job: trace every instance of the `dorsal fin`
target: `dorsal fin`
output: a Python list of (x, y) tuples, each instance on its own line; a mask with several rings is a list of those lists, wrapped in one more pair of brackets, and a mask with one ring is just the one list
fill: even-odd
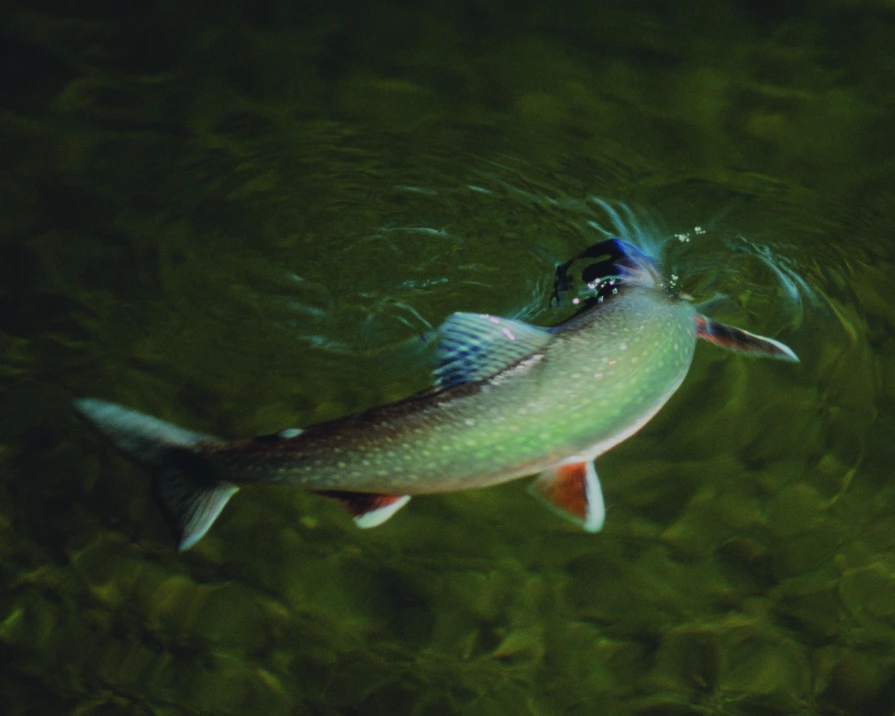
[(438, 344), (437, 354), (440, 365), (434, 372), (439, 386), (455, 385), (484, 379), (495, 374), (543, 348), (553, 335), (548, 330), (510, 319), (500, 318), (486, 314), (454, 313), (449, 316), (439, 330), (441, 337)]

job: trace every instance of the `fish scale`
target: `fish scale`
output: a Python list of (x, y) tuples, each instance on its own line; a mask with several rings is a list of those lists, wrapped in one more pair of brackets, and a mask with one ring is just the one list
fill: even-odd
[(693, 358), (696, 336), (693, 308), (687, 303), (670, 299), (661, 291), (633, 286), (599, 312), (592, 312), (562, 326), (542, 353), (528, 356), (490, 378), (375, 409), (355, 417), (314, 425), (294, 438), (276, 443), (248, 440), (222, 448), (209, 446), (207, 453), (226, 479), (254, 474), (260, 482), (273, 480), (303, 487), (425, 494), (492, 485), (544, 470), (574, 454), (593, 459), (616, 444), (646, 414), (652, 415), (681, 383)]

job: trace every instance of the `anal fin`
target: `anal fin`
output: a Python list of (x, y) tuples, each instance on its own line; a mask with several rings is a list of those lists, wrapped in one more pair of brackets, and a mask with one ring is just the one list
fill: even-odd
[(365, 529), (379, 526), (389, 519), (410, 500), (410, 495), (394, 495), (331, 490), (323, 490), (316, 493), (329, 497), (338, 501), (349, 511), (358, 527)]
[(545, 500), (561, 514), (579, 524), (588, 532), (597, 532), (602, 529), (605, 519), (605, 504), (599, 479), (592, 461), (583, 461), (562, 465), (542, 472), (535, 480), (531, 487), (533, 494)]

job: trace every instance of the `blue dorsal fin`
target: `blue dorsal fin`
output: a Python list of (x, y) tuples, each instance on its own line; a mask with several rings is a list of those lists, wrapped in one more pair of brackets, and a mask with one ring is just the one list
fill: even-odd
[(437, 355), (440, 365), (434, 372), (438, 386), (454, 385), (483, 379), (495, 374), (543, 348), (553, 335), (548, 330), (510, 319), (500, 318), (486, 314), (454, 313), (449, 316), (439, 329), (440, 337), (437, 350)]

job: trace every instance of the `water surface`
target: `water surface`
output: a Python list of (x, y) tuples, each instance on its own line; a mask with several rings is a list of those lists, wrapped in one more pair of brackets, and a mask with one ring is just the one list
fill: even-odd
[[(895, 706), (895, 491), (891, 480), (895, 354), (890, 293), (895, 221), (893, 131), (895, 16), (887, 3), (828, 3), (756, 11), (747, 3), (577, 5), (499, 3), (332, 5), (323, 10), (290, 4), (22, 5), (5, 11), (0, 236), (0, 389), (3, 398), (0, 497), (0, 647), (9, 666), (1, 678), (10, 713), (147, 714), (889, 714)], [(598, 461), (610, 512), (601, 535), (581, 534), (530, 498), (522, 485), (416, 500), (380, 530), (358, 531), (336, 504), (298, 492), (259, 489), (241, 492), (197, 549), (175, 555), (150, 496), (147, 476), (93, 436), (70, 412), (71, 396), (95, 395), (221, 436), (244, 436), (309, 424), (404, 396), (431, 384), (431, 350), (423, 338), (452, 311), (485, 311), (548, 325), (562, 315), (550, 302), (554, 266), (618, 228), (613, 210), (629, 229), (663, 243), (666, 272), (718, 318), (787, 342), (802, 358), (799, 366), (751, 360), (702, 344), (683, 388), (645, 430)]]

